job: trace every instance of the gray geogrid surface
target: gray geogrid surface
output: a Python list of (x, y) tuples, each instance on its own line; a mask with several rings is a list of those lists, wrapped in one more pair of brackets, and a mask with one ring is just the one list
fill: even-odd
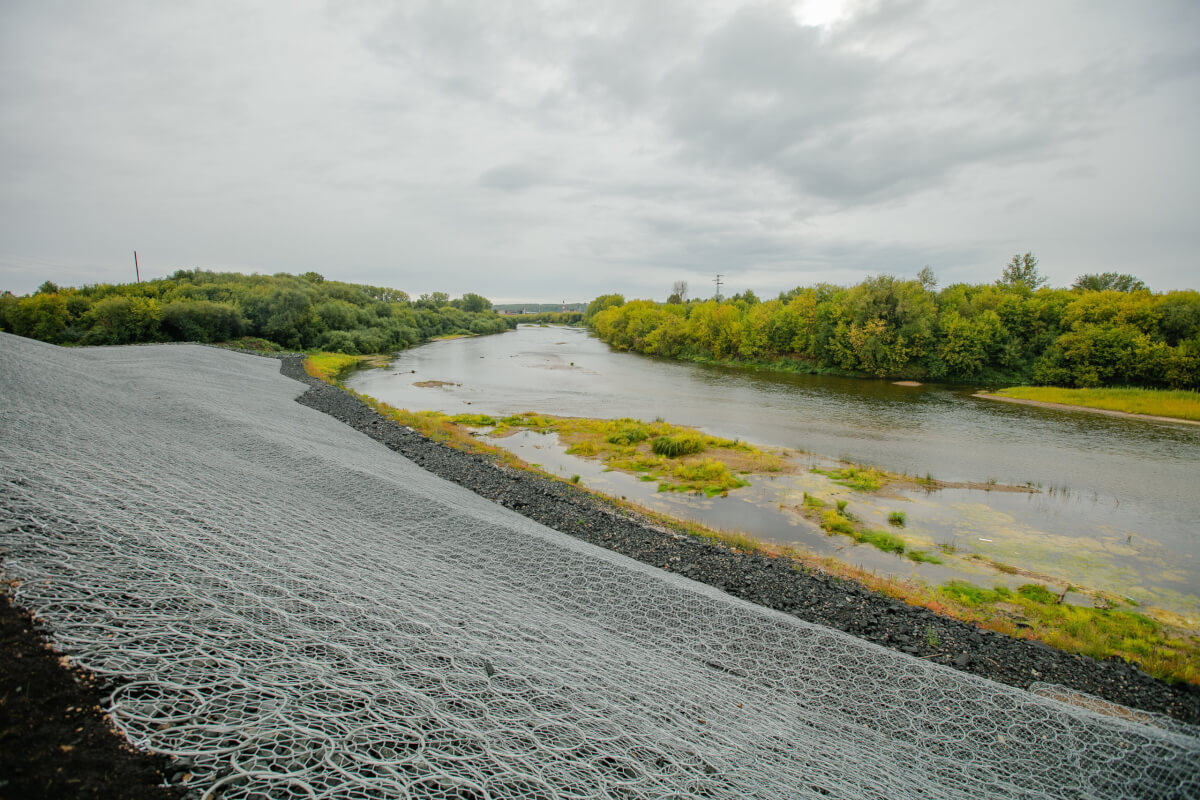
[(842, 797), (1184, 797), (1200, 795), (1200, 742), (1192, 728), (1151, 720), (1152, 725), (1101, 716), (908, 657), (759, 608), (563, 536), (433, 476), (332, 419), (292, 402), (305, 387), (278, 374), (278, 362), (194, 346), (65, 350), (0, 334), (0, 538), (7, 576), (22, 580), (17, 599), (45, 619), (58, 645), (87, 667), (118, 679), (111, 713), (134, 743), (187, 758), (195, 783), (229, 797), (627, 798)]

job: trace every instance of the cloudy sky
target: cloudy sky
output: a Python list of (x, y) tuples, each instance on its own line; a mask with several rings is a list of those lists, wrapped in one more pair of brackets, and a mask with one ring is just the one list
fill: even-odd
[(270, 273), (315, 270), (329, 277), (425, 292), (478, 292), (496, 300), (586, 300), (605, 292), (664, 299), (674, 280), (688, 280), (693, 296), (708, 296), (719, 272), (727, 294), (750, 288), (762, 295), (817, 281), (852, 283), (877, 272), (911, 276), (929, 264), (941, 283), (994, 281), (1012, 253), (1033, 250), (1053, 285), (1067, 285), (1081, 272), (1132, 271), (1157, 290), (1200, 286), (1200, 3), (1067, 1), (709, 2), (705, 0), (341, 1), (72, 2), (11, 0), (0, 8), (0, 288), (26, 293), (48, 278), (63, 285), (132, 281), (134, 248), (146, 277), (194, 267)]

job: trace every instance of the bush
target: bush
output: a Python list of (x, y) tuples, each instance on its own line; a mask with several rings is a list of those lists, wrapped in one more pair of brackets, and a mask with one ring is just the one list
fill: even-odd
[(693, 434), (686, 434), (675, 436), (658, 436), (652, 443), (652, 451), (658, 455), (673, 458), (699, 453), (705, 449), (702, 438)]
[(228, 303), (218, 303), (204, 300), (170, 302), (162, 307), (161, 330), (170, 338), (176, 341), (192, 341), (208, 343), (236, 339), (243, 334), (244, 321), (236, 307)]
[(634, 445), (649, 438), (649, 433), (643, 425), (635, 424), (625, 424), (617, 430), (606, 437), (606, 441), (611, 444), (626, 445)]
[(351, 333), (341, 330), (325, 331), (319, 341), (319, 349), (326, 351), (356, 355), (360, 352)]

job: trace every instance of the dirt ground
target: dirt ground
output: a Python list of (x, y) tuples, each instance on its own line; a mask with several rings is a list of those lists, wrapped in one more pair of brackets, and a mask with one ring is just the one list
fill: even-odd
[(0, 586), (0, 789), (0, 800), (23, 800), (73, 798), (105, 798), (136, 800), (164, 800), (181, 796), (164, 785), (164, 777), (172, 770), (169, 759), (134, 751), (113, 729), (101, 710), (103, 694), (101, 683), (94, 675), (75, 668), (65, 668), (62, 658), (46, 645), (34, 629), (30, 615), (13, 606), (7, 586)]

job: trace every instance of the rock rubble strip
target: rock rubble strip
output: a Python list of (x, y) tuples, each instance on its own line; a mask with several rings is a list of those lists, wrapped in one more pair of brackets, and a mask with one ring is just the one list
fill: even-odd
[(815, 571), (797, 571), (789, 561), (736, 552), (727, 547), (691, 537), (674, 534), (570, 484), (528, 472), (500, 467), (485, 457), (459, 451), (384, 418), (348, 392), (313, 378), (304, 371), (302, 356), (284, 357), (281, 372), (310, 386), (298, 402), (328, 414), (380, 442), (433, 473), (556, 530), (722, 590), (730, 595), (912, 655), (1023, 689), (1043, 683), (1056, 684), (1126, 706), (1166, 715), (1193, 724), (1200, 724), (1200, 686), (1186, 683), (1167, 684), (1119, 658), (1103, 661), (1061, 651), (1038, 642), (1015, 639), (890, 599), (852, 582)]

